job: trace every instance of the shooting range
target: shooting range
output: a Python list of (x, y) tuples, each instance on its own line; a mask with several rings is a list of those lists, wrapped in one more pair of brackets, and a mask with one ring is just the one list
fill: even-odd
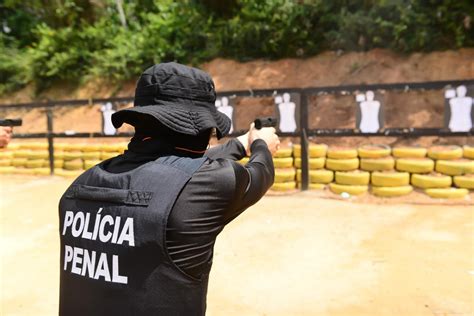
[[(96, 62), (69, 77), (54, 74), (53, 62), (60, 71), (64, 57), (72, 65), (78, 62), (67, 48), (58, 48), (66, 35), (57, 33), (48, 64), (39, 53), (29, 57), (44, 69), (25, 82), (10, 74), (10, 81), (0, 81), (0, 119), (22, 119), (21, 126), (14, 126), (11, 142), (0, 150), (1, 315), (57, 315), (60, 274), (58, 200), (71, 183), (84, 172), (107, 159), (124, 153), (135, 129), (126, 124), (116, 130), (110, 119), (115, 112), (133, 106), (135, 83), (141, 71), (156, 62), (175, 61), (197, 67), (212, 75), (217, 93), (214, 107), (233, 121), (230, 135), (218, 141), (214, 136), (209, 145), (217, 146), (244, 134), (257, 118), (272, 118), (282, 146), (274, 155), (275, 183), (260, 201), (253, 205), (229, 224), (217, 238), (210, 275), (206, 315), (474, 315), (474, 43), (471, 4), (465, 0), (448, 17), (435, 12), (448, 12), (442, 3), (429, 8), (418, 1), (407, 10), (439, 19), (439, 24), (427, 33), (442, 34), (448, 38), (434, 37), (421, 46), (373, 32), (382, 26), (339, 28), (321, 38), (309, 14), (322, 15), (313, 5), (295, 1), (270, 1), (259, 6), (248, 1), (219, 1), (147, 4), (148, 16), (135, 6), (137, 1), (84, 1), (90, 4), (83, 8), (75, 1), (64, 1), (82, 8), (73, 14), (61, 6), (73, 20), (82, 16), (82, 22), (102, 32), (100, 8), (107, 8), (116, 41), (100, 49), (90, 43), (84, 54)], [(17, 44), (0, 53), (10, 57), (13, 49), (26, 56), (46, 43), (48, 33), (43, 29), (34, 40), (23, 32), (6, 32), (19, 22), (5, 18), (2, 31)], [(363, 4), (368, 7), (357, 13), (370, 20), (380, 16), (391, 23), (402, 23), (384, 15), (387, 9), (397, 15), (403, 10), (398, 4)], [(139, 23), (145, 32), (139, 36), (150, 38), (162, 31), (161, 50), (150, 51), (136, 36)], [(40, 21), (42, 9), (33, 4), (3, 5), (8, 13), (36, 12)], [(207, 47), (193, 41), (180, 45), (173, 41), (184, 41), (170, 31), (183, 29), (183, 37), (205, 38), (218, 31), (222, 38), (207, 38)], [(69, 28), (68, 20), (45, 21), (47, 27)], [(28, 54), (19, 39), (36, 44)], [(169, 25), (157, 25), (163, 16), (170, 17)], [(322, 8), (345, 7), (322, 1)], [(113, 44), (127, 34), (128, 44)], [(336, 19), (352, 23), (348, 16), (338, 15)], [(72, 48), (81, 37), (69, 39)], [(248, 156), (237, 162), (245, 166)], [(441, 25), (458, 25), (456, 30)], [(122, 67), (118, 62), (130, 58)], [(255, 20), (244, 13), (253, 12)]]

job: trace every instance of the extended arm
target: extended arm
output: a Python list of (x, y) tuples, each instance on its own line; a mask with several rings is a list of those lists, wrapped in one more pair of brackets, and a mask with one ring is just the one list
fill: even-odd
[(226, 222), (228, 223), (240, 214), (246, 209), (260, 200), (267, 191), (273, 184), (274, 180), (274, 167), (272, 157), (267, 145), (264, 141), (259, 139), (254, 141), (251, 146), (251, 150), (252, 154), (248, 163), (244, 166), (234, 164), (234, 169), (236, 177), (236, 189), (231, 208), (233, 212), (230, 212)]
[[(255, 135), (249, 149), (252, 153), (248, 163), (244, 166), (229, 159), (212, 159), (203, 165), (199, 171), (195, 173), (178, 198), (168, 220), (166, 244), (171, 258), (180, 269), (193, 276), (198, 278), (210, 268), (209, 262), (212, 257), (214, 243), (217, 236), (227, 224), (262, 197), (274, 181), (274, 172), (271, 152), (275, 150), (279, 141), (273, 130), (267, 130), (266, 134)], [(214, 157), (238, 150), (243, 156), (245, 152), (244, 144), (251, 140), (242, 142), (231, 140), (218, 150), (214, 149), (208, 153)], [(254, 139), (259, 137), (263, 139)]]
[(241, 142), (236, 139), (231, 139), (225, 143), (214, 147), (207, 150), (205, 154), (208, 157), (215, 160), (218, 159), (230, 159), (236, 161), (241, 159), (246, 156), (246, 152), (244, 147)]

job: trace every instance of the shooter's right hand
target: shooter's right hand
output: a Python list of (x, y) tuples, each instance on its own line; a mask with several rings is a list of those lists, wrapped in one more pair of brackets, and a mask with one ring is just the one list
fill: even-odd
[(248, 134), (249, 144), (252, 144), (254, 140), (260, 139), (264, 140), (266, 143), (272, 155), (278, 150), (280, 146), (280, 142), (279, 138), (276, 133), (276, 131), (274, 127), (264, 127), (260, 129), (256, 129), (254, 123), (250, 124), (250, 129)]

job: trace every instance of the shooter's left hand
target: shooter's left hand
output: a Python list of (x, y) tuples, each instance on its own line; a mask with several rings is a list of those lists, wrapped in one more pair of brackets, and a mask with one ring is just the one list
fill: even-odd
[(0, 127), (0, 148), (3, 148), (7, 146), (11, 139), (12, 131), (12, 127), (6, 126), (2, 126), (4, 127)]

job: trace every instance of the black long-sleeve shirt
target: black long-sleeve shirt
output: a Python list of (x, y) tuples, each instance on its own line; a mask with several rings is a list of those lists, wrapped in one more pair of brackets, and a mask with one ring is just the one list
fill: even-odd
[[(178, 197), (168, 219), (166, 238), (166, 246), (170, 257), (177, 267), (192, 277), (198, 278), (209, 270), (212, 261), (214, 244), (217, 236), (228, 223), (261, 198), (273, 183), (274, 177), (274, 171), (272, 157), (265, 142), (261, 140), (254, 141), (251, 146), (251, 156), (248, 163), (244, 166), (236, 162), (246, 155), (244, 147), (238, 140), (232, 139), (226, 143), (208, 150), (205, 154), (209, 158), (193, 176)], [(143, 141), (139, 140), (133, 140), (124, 154), (114, 158), (103, 166), (108, 172), (119, 173), (133, 169), (145, 163), (164, 155), (192, 156), (192, 154), (178, 151), (154, 138)]]

